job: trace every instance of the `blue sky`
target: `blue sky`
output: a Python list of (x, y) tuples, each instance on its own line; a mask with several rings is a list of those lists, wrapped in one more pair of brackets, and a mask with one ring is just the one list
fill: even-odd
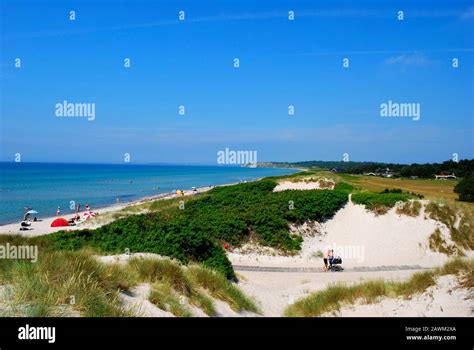
[[(12, 161), (18, 152), (24, 161), (95, 162), (120, 163), (127, 152), (135, 163), (159, 162), (215, 164), (218, 150), (257, 150), (259, 161), (340, 160), (346, 152), (353, 161), (430, 162), (448, 160), (456, 152), (460, 158), (474, 158), (474, 1), (441, 1), (247, 1), (41, 1), (1, 0), (1, 161)], [(389, 100), (402, 103), (420, 103), (421, 113), (419, 122), (408, 118), (381, 118), (379, 105)], [(54, 105), (65, 100), (75, 103), (96, 103), (96, 116), (94, 122), (83, 118), (57, 118)], [(178, 105), (185, 105), (186, 116), (178, 115)], [(185, 10), (186, 21), (178, 21), (179, 10)], [(350, 61), (350, 68), (343, 68), (342, 61), (346, 56)], [(131, 68), (124, 68), (123, 59), (131, 58)], [(459, 68), (452, 68), (452, 58), (459, 58)], [(288, 105), (295, 106), (295, 116), (288, 115)], [(76, 11), (76, 21), (69, 21), (70, 10)], [(233, 68), (233, 60), (240, 58), (240, 69)], [(21, 58), (22, 68), (15, 68), (15, 58)], [(287, 20), (290, 9), (296, 13), (293, 21)], [(396, 20), (399, 10), (404, 12), (404, 21)]]

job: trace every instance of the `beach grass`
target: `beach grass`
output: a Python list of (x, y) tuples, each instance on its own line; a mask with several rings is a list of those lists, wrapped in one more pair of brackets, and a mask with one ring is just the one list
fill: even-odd
[(213, 297), (221, 300), (229, 304), (232, 309), (237, 312), (248, 311), (255, 313), (260, 313), (260, 312), (254, 301), (241, 292), (239, 288), (232, 284), (220, 274), (210, 269), (199, 266), (191, 266), (186, 271), (186, 275), (193, 284), (205, 290)]
[(150, 302), (151, 302), (159, 308), (165, 311), (167, 311), (178, 317), (190, 317), (193, 315), (190, 309), (184, 302), (180, 297), (180, 296), (172, 286), (172, 285), (166, 282), (156, 282), (151, 285), (151, 291), (149, 297)]
[(168, 259), (148, 258), (133, 258), (125, 263), (103, 263), (98, 261), (92, 250), (85, 249), (76, 251), (47, 251), (42, 253), (36, 263), (24, 260), (7, 259), (0, 261), (0, 314), (7, 316), (72, 316), (105, 317), (135, 316), (135, 314), (123, 305), (119, 298), (119, 294), (124, 291), (130, 292), (138, 284), (149, 283), (152, 288), (148, 299), (158, 307), (180, 317), (188, 317), (193, 315), (190, 305), (200, 308), (207, 315), (214, 317), (217, 313), (213, 298), (219, 299), (229, 304), (232, 309), (238, 312), (245, 311), (258, 312), (254, 302), (222, 275), (212, 270), (196, 265), (188, 268)]
[(23, 260), (9, 260), (1, 261), (0, 280), (0, 285), (10, 285), (13, 292), (12, 304), (20, 305), (20, 314), (43, 316), (62, 316), (64, 309), (73, 315), (77, 313), (89, 317), (122, 316), (127, 316), (131, 314), (123, 308), (118, 300), (118, 293), (123, 288), (128, 288), (132, 283), (122, 271), (114, 266), (106, 266), (96, 261), (88, 251), (79, 251), (73, 252), (60, 251), (41, 254), (36, 263)]
[[(438, 201), (432, 202), (426, 205), (425, 211), (428, 216), (433, 219), (444, 223), (450, 231), (450, 239), (458, 246), (458, 250), (462, 251), (464, 249), (470, 250), (474, 249), (474, 208), (464, 203), (458, 202), (454, 203), (443, 201)], [(436, 239), (435, 235), (432, 239)]]
[(465, 287), (472, 286), (473, 282), (474, 264), (474, 260), (470, 260), (461, 258), (455, 258), (439, 268), (415, 273), (408, 280), (403, 282), (387, 281), (380, 279), (349, 285), (338, 283), (330, 285), (326, 288), (297, 301), (288, 307), (284, 312), (284, 316), (291, 317), (314, 317), (329, 313), (337, 312), (344, 306), (352, 305), (356, 303), (367, 304), (376, 303), (385, 297), (390, 298), (397, 298), (399, 297), (408, 298), (416, 294), (424, 292), (428, 288), (436, 284), (436, 278), (443, 275), (458, 275), (461, 285)]
[(253, 301), (247, 297), (235, 286), (221, 274), (207, 268), (198, 265), (194, 265), (187, 267), (181, 266), (176, 262), (166, 259), (140, 258), (134, 258), (129, 261), (128, 267), (137, 274), (140, 281), (152, 283), (152, 292), (150, 295), (149, 300), (157, 306), (162, 309), (170, 312), (177, 316), (182, 317), (190, 316), (190, 312), (189, 308), (184, 306), (184, 300), (199, 308), (205, 313), (210, 316), (214, 316), (217, 312), (213, 301), (209, 296), (226, 302), (234, 311), (239, 312), (246, 311), (259, 312)]
[(412, 217), (416, 217), (420, 215), (421, 210), (423, 206), (421, 202), (417, 200), (411, 200), (413, 201), (408, 201), (400, 205), (396, 210), (397, 214), (410, 216)]

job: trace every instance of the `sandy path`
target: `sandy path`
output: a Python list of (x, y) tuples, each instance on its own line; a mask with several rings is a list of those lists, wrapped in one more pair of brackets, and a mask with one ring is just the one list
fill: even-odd
[[(237, 265), (233, 265), (233, 268), (237, 271), (269, 272), (292, 273), (328, 273), (322, 270), (322, 268), (318, 267), (279, 267), (271, 266), (273, 267), (261, 266)], [(424, 269), (418, 265), (383, 265), (381, 266), (371, 266), (373, 267), (366, 266), (356, 267), (342, 270), (345, 272), (375, 272), (410, 270), (419, 270)]]

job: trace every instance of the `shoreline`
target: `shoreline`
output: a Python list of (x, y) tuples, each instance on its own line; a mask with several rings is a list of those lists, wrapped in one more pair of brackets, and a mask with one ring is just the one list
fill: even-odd
[[(58, 216), (51, 216), (39, 218), (38, 221), (31, 221), (31, 230), (20, 230), (20, 219), (18, 222), (3, 224), (0, 225), (0, 235), (12, 235), (17, 234), (25, 236), (36, 236), (49, 234), (58, 231), (68, 231), (84, 229), (94, 229), (111, 222), (98, 222), (99, 219), (107, 214), (118, 212), (127, 208), (146, 203), (155, 201), (172, 199), (180, 196), (185, 197), (191, 196), (196, 192), (192, 190), (183, 190), (183, 195), (171, 192), (163, 193), (151, 196), (146, 196), (129, 202), (117, 203), (96, 208), (91, 208), (90, 211), (100, 213), (94, 218), (74, 226), (50, 227), (51, 222), (58, 218), (68, 218), (77, 214), (81, 216), (87, 211), (83, 210), (79, 212), (64, 213)], [(239, 184), (237, 183), (226, 184), (196, 188), (197, 193), (204, 193), (216, 187), (229, 186)], [(258, 181), (262, 178), (254, 180)]]
[[(144, 191), (142, 190), (128, 196), (119, 202), (116, 202), (116, 196), (109, 196), (111, 197), (109, 201), (106, 200), (99, 204), (95, 204), (89, 200), (94, 211), (109, 211), (112, 207), (119, 206), (127, 206), (167, 197), (175, 193), (173, 191), (179, 190), (187, 187), (188, 185), (190, 189), (193, 183), (189, 183), (183, 187), (177, 186), (174, 189), (165, 187), (164, 192), (146, 193), (139, 193)], [(254, 174), (255, 177), (250, 176), (250, 179), (245, 180), (245, 178), (239, 177), (227, 180), (232, 182), (225, 182), (225, 179), (214, 179), (214, 181), (199, 184), (199, 174), (196, 178), (198, 183), (195, 185), (197, 189), (202, 189), (205, 187), (198, 187), (199, 185), (203, 186), (208, 185), (214, 187), (237, 184), (243, 182), (249, 182), (258, 181), (265, 178), (269, 178), (275, 176), (290, 175), (293, 173), (301, 172), (301, 169), (293, 168), (286, 168), (280, 170), (289, 170), (283, 174), (279, 175), (263, 174)], [(45, 210), (36, 209), (34, 204), (32, 208), (40, 211), (41, 218), (37, 215), (38, 219), (45, 220), (61, 217), (65, 217), (74, 216), (77, 212), (74, 210), (70, 210), (67, 205), (61, 206), (65, 210), (58, 216), (54, 215), (55, 210)], [(23, 218), (24, 212), (21, 205), (14, 213), (10, 213), (2, 220), (0, 220), (0, 233), (5, 226), (16, 224), (19, 225)], [(84, 213), (86, 210), (81, 209), (80, 214)], [(29, 220), (33, 219), (34, 215), (32, 215)]]

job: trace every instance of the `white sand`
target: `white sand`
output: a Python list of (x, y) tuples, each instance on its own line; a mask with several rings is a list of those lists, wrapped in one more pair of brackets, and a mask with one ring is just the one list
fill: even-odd
[(150, 283), (145, 283), (137, 286), (131, 289), (130, 293), (120, 293), (120, 300), (125, 308), (125, 309), (129, 310), (136, 315), (142, 317), (173, 317), (175, 316), (171, 313), (163, 310), (157, 307), (152, 303), (148, 299), (150, 291)]
[[(129, 310), (137, 316), (144, 317), (175, 317), (171, 312), (165, 311), (159, 308), (148, 300), (149, 295), (151, 291), (151, 287), (149, 283), (143, 283), (131, 289), (131, 291), (127, 293), (124, 292), (120, 293), (120, 300), (125, 308)], [(236, 313), (238, 312), (233, 311), (229, 305), (221, 300), (210, 297), (213, 300), (216, 312), (215, 317), (244, 317), (259, 316), (249, 312)], [(203, 310), (189, 303), (184, 297), (183, 302), (186, 307), (190, 309), (193, 317), (209, 317)]]
[(327, 179), (320, 179), (320, 181), (297, 181), (299, 182), (285, 181), (279, 182), (272, 192), (278, 192), (288, 190), (310, 190), (329, 189), (333, 189), (335, 184), (333, 180)]
[(96, 259), (101, 262), (107, 264), (125, 264), (129, 262), (132, 258), (155, 259), (162, 259), (173, 260), (168, 257), (153, 253), (132, 253), (130, 254), (118, 254), (112, 255), (96, 256)]

